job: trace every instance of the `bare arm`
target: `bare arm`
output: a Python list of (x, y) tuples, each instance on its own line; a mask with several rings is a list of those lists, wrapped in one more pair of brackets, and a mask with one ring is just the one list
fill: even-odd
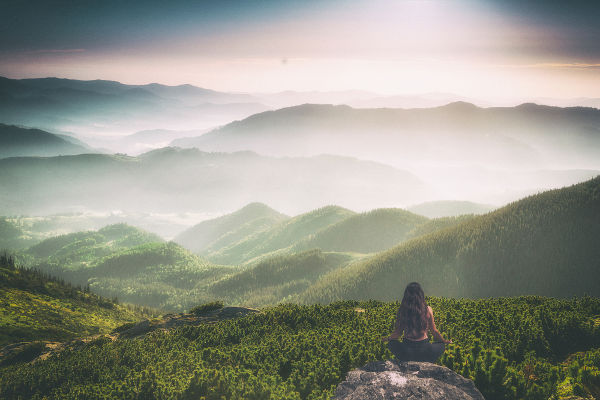
[(433, 310), (428, 306), (429, 328), (429, 329), (432, 333), (434, 341), (438, 342), (442, 342), (447, 344), (449, 343), (453, 343), (449, 340), (445, 340), (442, 336), (440, 332), (438, 331), (434, 321)]

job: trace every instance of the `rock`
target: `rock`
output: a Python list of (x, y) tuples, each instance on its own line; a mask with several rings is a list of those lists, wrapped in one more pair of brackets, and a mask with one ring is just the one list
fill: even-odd
[(435, 400), (439, 399), (480, 400), (484, 399), (472, 381), (461, 376), (449, 369), (435, 364), (424, 362), (406, 362), (379, 361), (370, 363), (363, 367), (349, 372), (345, 381), (339, 384), (336, 390), (335, 399), (353, 400), (388, 399), (428, 399)]
[(120, 332), (120, 336), (125, 337), (134, 337), (138, 336), (143, 335), (149, 332), (152, 328), (149, 320), (145, 320), (133, 325), (124, 331)]
[(187, 314), (167, 314), (160, 319), (151, 321), (145, 320), (138, 323), (126, 326), (123, 329), (119, 328), (113, 332), (117, 334), (119, 338), (133, 338), (143, 336), (150, 332), (157, 330), (167, 330), (182, 326), (196, 326), (201, 324), (217, 322), (223, 320), (243, 317), (249, 314), (261, 312), (255, 309), (242, 307), (224, 307), (217, 310), (212, 310), (201, 315)]

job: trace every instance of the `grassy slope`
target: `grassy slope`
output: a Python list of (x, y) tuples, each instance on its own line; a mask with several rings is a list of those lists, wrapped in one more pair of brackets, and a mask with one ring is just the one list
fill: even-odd
[(370, 298), (395, 299), (409, 281), (420, 281), (428, 293), (453, 297), (480, 297), (534, 294), (565, 297), (584, 294), (599, 295), (600, 247), (597, 239), (600, 235), (600, 177), (580, 184), (531, 196), (486, 215), (473, 218), (453, 227), (420, 237), (400, 245), (364, 262), (334, 272), (322, 279), (301, 297), (306, 302)]
[(194, 305), (210, 300), (206, 292), (207, 287), (215, 281), (240, 270), (234, 266), (219, 266), (206, 262), (175, 243), (168, 243), (151, 243), (120, 251), (103, 259), (91, 269), (86, 271), (85, 279), (89, 281), (92, 289), (106, 296), (115, 296), (126, 301), (171, 310), (182, 311)]
[(141, 316), (112, 302), (55, 280), (51, 280), (38, 273), (14, 268), (2, 263), (0, 267), (0, 330), (0, 346), (15, 342), (37, 340), (65, 340), (97, 333), (106, 333), (123, 323), (140, 320)]
[(15, 250), (22, 250), (37, 244), (46, 239), (60, 235), (93, 229), (108, 225), (115, 222), (120, 218), (111, 216), (99, 216), (82, 213), (69, 213), (65, 214), (60, 214), (44, 216), (8, 216), (0, 217), (0, 249)]
[(324, 274), (348, 262), (353, 256), (337, 253), (324, 253), (319, 250), (308, 251), (284, 256), (276, 256), (262, 261), (250, 268), (221, 280), (210, 286), (210, 293), (215, 297), (225, 299), (230, 303), (254, 307), (276, 304), (304, 290)]
[(233, 244), (243, 239), (244, 237), (264, 231), (281, 222), (285, 221), (288, 217), (261, 203), (252, 203), (235, 212), (209, 221), (204, 221), (186, 230), (176, 237), (174, 241), (196, 253), (209, 253)]
[(484, 214), (494, 209), (495, 207), (485, 204), (475, 203), (467, 201), (448, 201), (435, 201), (423, 203), (409, 207), (408, 210), (416, 214), (422, 215), (431, 218), (449, 217), (467, 214)]
[(255, 258), (278, 250), (286, 248), (316, 232), (355, 214), (353, 212), (337, 206), (327, 206), (292, 218), (266, 231), (258, 233), (232, 245), (221, 249), (206, 256), (210, 260), (218, 263), (231, 264), (242, 263), (250, 261)]
[(476, 217), (476, 216), (471, 214), (469, 215), (464, 215), (448, 217), (443, 217), (431, 219), (424, 223), (417, 226), (413, 229), (406, 235), (406, 239), (412, 239), (421, 236), (429, 234), (440, 230), (447, 229), (466, 222)]
[(94, 291), (108, 297), (116, 297), (122, 301), (171, 310), (181, 311), (195, 304), (209, 300), (205, 295), (207, 286), (214, 281), (239, 270), (235, 267), (219, 266), (208, 263), (173, 242), (165, 243), (157, 236), (123, 224), (109, 225), (97, 231), (89, 231), (63, 235), (45, 240), (27, 250), (25, 256), (28, 264), (73, 283), (81, 285), (89, 284)]
[(158, 236), (124, 224), (116, 224), (107, 226), (97, 231), (86, 231), (57, 236), (45, 240), (29, 248), (24, 254), (29, 263), (38, 264), (42, 262), (49, 268), (68, 269), (77, 269), (87, 267), (97, 259), (111, 254), (115, 251), (147, 243), (158, 242), (163, 242), (163, 239)]
[(317, 248), (326, 251), (369, 253), (385, 250), (405, 240), (412, 230), (426, 222), (427, 218), (417, 215), (401, 209), (377, 209), (372, 211), (351, 216), (318, 232), (294, 246), (294, 250)]

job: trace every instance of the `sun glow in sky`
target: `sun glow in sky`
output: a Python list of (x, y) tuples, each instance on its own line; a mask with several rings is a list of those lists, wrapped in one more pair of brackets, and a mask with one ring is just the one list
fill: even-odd
[(55, 76), (78, 79), (110, 79), (128, 83), (192, 84), (218, 90), (250, 92), (270, 92), (286, 90), (335, 90), (362, 89), (386, 94), (448, 92), (486, 99), (512, 99), (538, 97), (600, 97), (600, 6), (595, 2), (512, 1), (454, 0), (285, 1), (254, 0), (211, 2), (119, 2), (10, 1), (1, 7), (0, 75), (15, 78)]

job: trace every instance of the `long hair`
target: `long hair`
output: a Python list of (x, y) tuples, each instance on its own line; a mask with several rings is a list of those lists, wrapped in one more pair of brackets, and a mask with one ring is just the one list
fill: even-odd
[(398, 322), (404, 326), (405, 334), (409, 332), (409, 336), (416, 336), (427, 329), (428, 325), (427, 314), (428, 316), (428, 308), (423, 291), (419, 283), (413, 282), (406, 287), (402, 301), (397, 314)]

